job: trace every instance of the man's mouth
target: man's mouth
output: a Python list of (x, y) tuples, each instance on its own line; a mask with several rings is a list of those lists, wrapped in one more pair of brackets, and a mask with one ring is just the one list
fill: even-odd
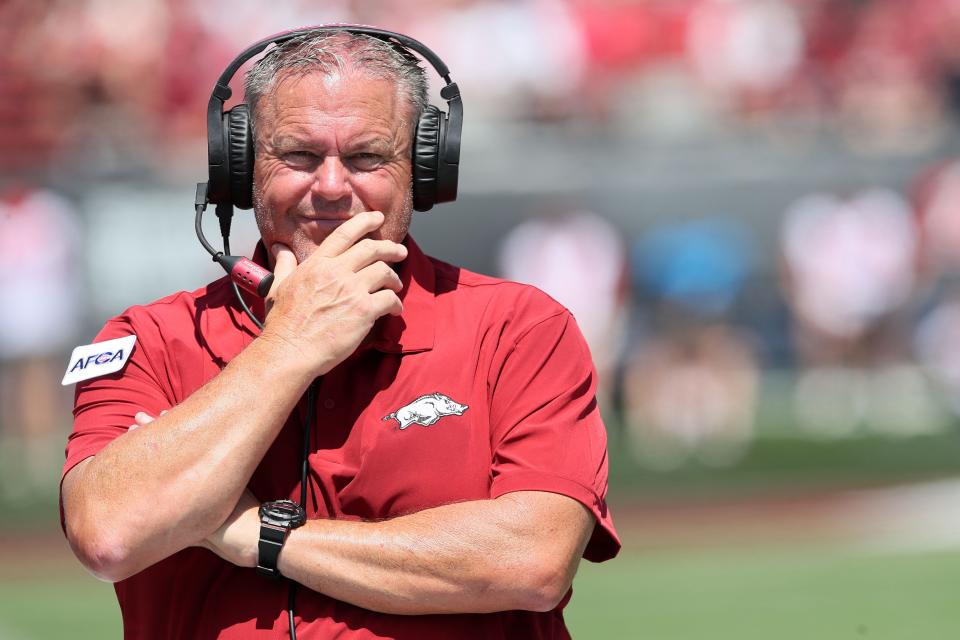
[(297, 217), (302, 220), (309, 222), (343, 222), (351, 218), (352, 214), (348, 213), (340, 214), (325, 213), (323, 214), (310, 214), (306, 215), (300, 214)]

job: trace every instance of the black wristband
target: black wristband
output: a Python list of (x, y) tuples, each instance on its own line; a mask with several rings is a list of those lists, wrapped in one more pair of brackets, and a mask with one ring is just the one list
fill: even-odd
[(261, 522), (260, 535), (258, 546), (258, 559), (257, 572), (262, 575), (277, 578), (282, 577), (277, 566), (279, 554), (289, 532), (288, 528)]
[(258, 551), (257, 572), (262, 575), (277, 578), (281, 577), (277, 564), (279, 554), (291, 529), (301, 526), (306, 522), (306, 513), (300, 505), (292, 501), (284, 499), (262, 503), (259, 512), (261, 523)]

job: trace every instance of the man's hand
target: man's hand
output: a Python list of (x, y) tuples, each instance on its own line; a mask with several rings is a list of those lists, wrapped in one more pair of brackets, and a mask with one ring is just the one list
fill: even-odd
[(399, 315), (403, 308), (398, 295), (402, 288), (401, 280), (389, 265), (407, 258), (407, 249), (403, 245), (387, 240), (374, 240), (366, 237), (385, 221), (381, 211), (359, 213), (336, 228), (307, 259), (298, 265), (289, 247), (277, 244), (272, 247), (276, 261), (274, 283), (266, 299), (268, 314), (262, 338), (289, 352), (292, 357), (306, 359), (315, 376), (323, 375), (354, 352), (378, 318), (387, 314)]

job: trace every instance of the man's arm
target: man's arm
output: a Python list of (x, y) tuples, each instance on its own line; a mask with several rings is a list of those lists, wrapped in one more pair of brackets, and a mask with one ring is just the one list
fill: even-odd
[[(546, 492), (520, 491), (494, 499), (454, 503), (383, 521), (361, 522), (338, 520), (312, 520), (291, 532), (278, 558), (281, 574), (325, 595), (368, 609), (390, 614), (481, 613), (517, 609), (541, 611), (552, 610), (568, 591), (596, 520), (586, 507), (569, 497)], [(259, 524), (256, 500), (247, 491), (226, 523), (208, 539), (206, 546), (236, 565), (256, 567)]]
[(310, 382), (349, 356), (381, 315), (399, 313), (402, 308), (397, 294), (402, 284), (386, 263), (404, 259), (407, 248), (389, 241), (360, 240), (384, 222), (381, 212), (363, 212), (341, 224), (301, 266), (286, 248), (277, 255), (275, 284), (268, 301), (272, 303), (265, 330), (214, 379), (146, 429), (139, 429), (114, 440), (95, 456), (75, 466), (63, 479), (62, 494), (67, 536), (76, 555), (89, 570), (104, 580), (119, 581), (186, 547), (199, 543), (229, 516), (258, 464)]
[[(289, 368), (265, 342), (255, 341), (216, 378), (155, 422), (150, 429), (139, 429), (114, 440), (99, 453), (75, 466), (63, 479), (62, 492), (67, 536), (77, 557), (95, 576), (112, 582), (123, 579), (192, 544), (216, 528), (230, 514), (229, 501), (237, 499), (309, 381), (309, 374)], [(276, 390), (266, 401), (258, 389), (266, 379), (276, 380)]]

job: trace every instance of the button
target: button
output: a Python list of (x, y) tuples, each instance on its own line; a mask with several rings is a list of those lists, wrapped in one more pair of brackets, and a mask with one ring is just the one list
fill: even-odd
[(325, 409), (332, 409), (335, 407), (335, 403), (333, 399), (329, 398), (325, 398), (323, 402), (323, 405)]

